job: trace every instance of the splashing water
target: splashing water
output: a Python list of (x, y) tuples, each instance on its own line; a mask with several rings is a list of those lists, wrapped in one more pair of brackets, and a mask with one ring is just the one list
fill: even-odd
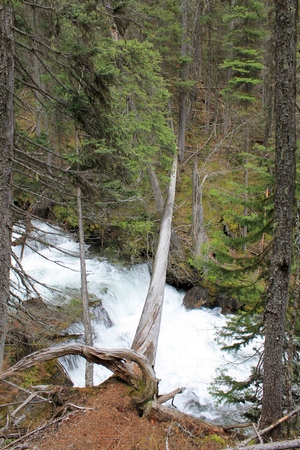
[[(253, 362), (243, 362), (246, 355), (246, 350), (238, 357), (229, 355), (221, 350), (215, 339), (217, 329), (226, 325), (226, 317), (222, 315), (219, 307), (212, 310), (203, 308), (188, 311), (181, 305), (185, 294), (166, 284), (162, 320), (155, 369), (157, 377), (161, 380), (159, 384), (160, 393), (167, 393), (178, 387), (185, 387), (184, 392), (175, 397), (174, 404), (180, 410), (216, 423), (226, 423), (229, 415), (231, 423), (233, 411), (238, 420), (237, 408), (216, 405), (208, 389), (216, 374), (216, 369), (230, 365), (230, 374), (238, 379), (246, 378)], [(103, 309), (107, 314), (107, 320), (94, 309), (92, 323), (94, 335), (94, 345), (103, 348), (130, 348), (139, 321), (150, 280), (149, 264), (142, 264), (128, 268), (110, 263), (97, 257), (88, 257), (86, 261), (89, 294), (95, 299), (101, 300)], [(51, 228), (47, 225), (36, 222), (35, 226), (40, 230), (35, 232), (40, 240), (38, 247), (31, 241), (33, 249), (26, 247), (23, 253), (22, 265), (26, 272), (43, 285), (35, 283), (35, 287), (47, 301), (55, 303), (67, 302), (80, 291), (80, 266), (78, 245), (71, 236), (57, 228)], [(62, 361), (75, 385), (84, 386), (85, 359), (78, 357), (74, 359), (64, 358)], [(94, 374), (94, 383), (99, 384), (111, 375), (110, 371), (101, 366), (95, 365)], [(12, 272), (12, 279), (15, 289), (23, 289), (18, 280)], [(82, 324), (75, 324), (76, 332), (84, 333)], [(21, 251), (20, 247), (15, 247), (16, 254), (20, 255)], [(57, 289), (57, 291), (49, 291), (44, 285)], [(45, 244), (45, 241), (55, 244), (56, 248)], [(18, 236), (17, 229), (14, 237)]]

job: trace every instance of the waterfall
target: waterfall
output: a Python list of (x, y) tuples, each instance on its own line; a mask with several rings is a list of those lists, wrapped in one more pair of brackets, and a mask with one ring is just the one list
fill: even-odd
[[(239, 379), (246, 379), (253, 361), (243, 362), (247, 352), (251, 354), (251, 348), (243, 350), (242, 354), (232, 356), (223, 352), (215, 340), (217, 329), (226, 325), (226, 318), (218, 308), (211, 310), (203, 308), (188, 311), (182, 305), (184, 293), (166, 284), (164, 304), (155, 370), (157, 377), (160, 381), (159, 386), (160, 393), (167, 393), (178, 387), (185, 387), (185, 391), (175, 397), (174, 404), (181, 411), (218, 423), (232, 422), (233, 411), (238, 421), (237, 406), (216, 405), (208, 389), (216, 374), (217, 368), (230, 367), (230, 374)], [(88, 290), (95, 303), (100, 300), (102, 305), (92, 307), (92, 324), (94, 336), (94, 345), (103, 348), (130, 348), (145, 300), (150, 280), (150, 272), (148, 264), (142, 264), (130, 267), (114, 264), (95, 256), (89, 256), (88, 249), (86, 262), (88, 277)], [(22, 265), (26, 272), (42, 284), (36, 283), (35, 287), (47, 301), (55, 304), (66, 303), (80, 292), (80, 268), (78, 244), (71, 235), (60, 230), (41, 223), (35, 223), (39, 244), (29, 245), (22, 253)], [(84, 375), (85, 361), (80, 357), (62, 359), (64, 364), (75, 386), (84, 386)], [(101, 366), (95, 366), (94, 375), (95, 384), (99, 384), (110, 376), (111, 372)], [(12, 279), (15, 288), (23, 289), (12, 272)], [(82, 324), (74, 324), (77, 333), (83, 331)], [(14, 247), (15, 253), (20, 255), (22, 248)], [(45, 285), (52, 287), (55, 291), (48, 291)], [(15, 238), (19, 235), (16, 227)]]

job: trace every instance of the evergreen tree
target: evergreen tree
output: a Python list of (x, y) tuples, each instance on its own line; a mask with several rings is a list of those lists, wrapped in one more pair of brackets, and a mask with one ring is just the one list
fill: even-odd
[(270, 270), (270, 277), (268, 291), (268, 296), (265, 309), (265, 336), (263, 370), (264, 377), (263, 386), (263, 396), (261, 422), (261, 427), (267, 426), (281, 417), (283, 408), (284, 386), (284, 370), (283, 359), (285, 340), (285, 327), (292, 265), (294, 213), (296, 162), (296, 117), (295, 113), (296, 97), (296, 75), (297, 11), (298, 4), (297, 0), (277, 1), (276, 6), (275, 37), (276, 75), (275, 96), (276, 131), (275, 186), (274, 221), (274, 239)]

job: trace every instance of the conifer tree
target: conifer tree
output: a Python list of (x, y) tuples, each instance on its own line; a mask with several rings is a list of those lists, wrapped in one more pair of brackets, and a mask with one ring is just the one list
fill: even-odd
[(296, 162), (296, 117), (295, 113), (296, 97), (296, 57), (298, 1), (294, 0), (276, 1), (275, 40), (275, 56), (276, 72), (275, 95), (276, 131), (275, 186), (274, 221), (274, 236), (267, 301), (265, 309), (265, 336), (263, 373), (264, 377), (262, 411), (260, 427), (266, 427), (281, 417), (283, 408), (284, 390), (284, 371), (283, 358), (285, 342), (285, 332), (286, 314), (289, 295), (290, 279), (292, 266), (294, 213)]

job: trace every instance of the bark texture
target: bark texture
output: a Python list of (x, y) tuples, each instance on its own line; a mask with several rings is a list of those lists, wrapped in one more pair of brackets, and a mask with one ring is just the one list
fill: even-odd
[(283, 352), (285, 336), (285, 320), (291, 269), (292, 255), (293, 214), (294, 204), (295, 176), (296, 129), (295, 116), (296, 88), (296, 32), (297, 0), (277, 0), (276, 5), (276, 18), (275, 35), (276, 57), (275, 109), (276, 121), (275, 191), (274, 222), (274, 238), (267, 303), (265, 310), (265, 327), (264, 372), (262, 413), (260, 426), (265, 427), (280, 418), (282, 414), (284, 381), (283, 376)]
[(2, 366), (3, 360), (7, 322), (7, 306), (9, 295), (9, 289), (10, 283), (9, 279), (10, 269), (11, 247), (11, 237), (12, 221), (11, 214), (12, 192), (12, 165), (13, 151), (14, 129), (13, 99), (14, 85), (14, 39), (12, 31), (12, 8), (2, 5), (0, 8), (0, 234), (1, 238), (0, 243), (0, 371)]
[(163, 302), (167, 267), (171, 233), (172, 219), (175, 196), (177, 169), (177, 155), (174, 160), (169, 187), (169, 192), (162, 219), (161, 224), (158, 246), (155, 259), (150, 284), (142, 314), (140, 320), (132, 345), (132, 349), (147, 357), (151, 366), (154, 367), (159, 335)]

